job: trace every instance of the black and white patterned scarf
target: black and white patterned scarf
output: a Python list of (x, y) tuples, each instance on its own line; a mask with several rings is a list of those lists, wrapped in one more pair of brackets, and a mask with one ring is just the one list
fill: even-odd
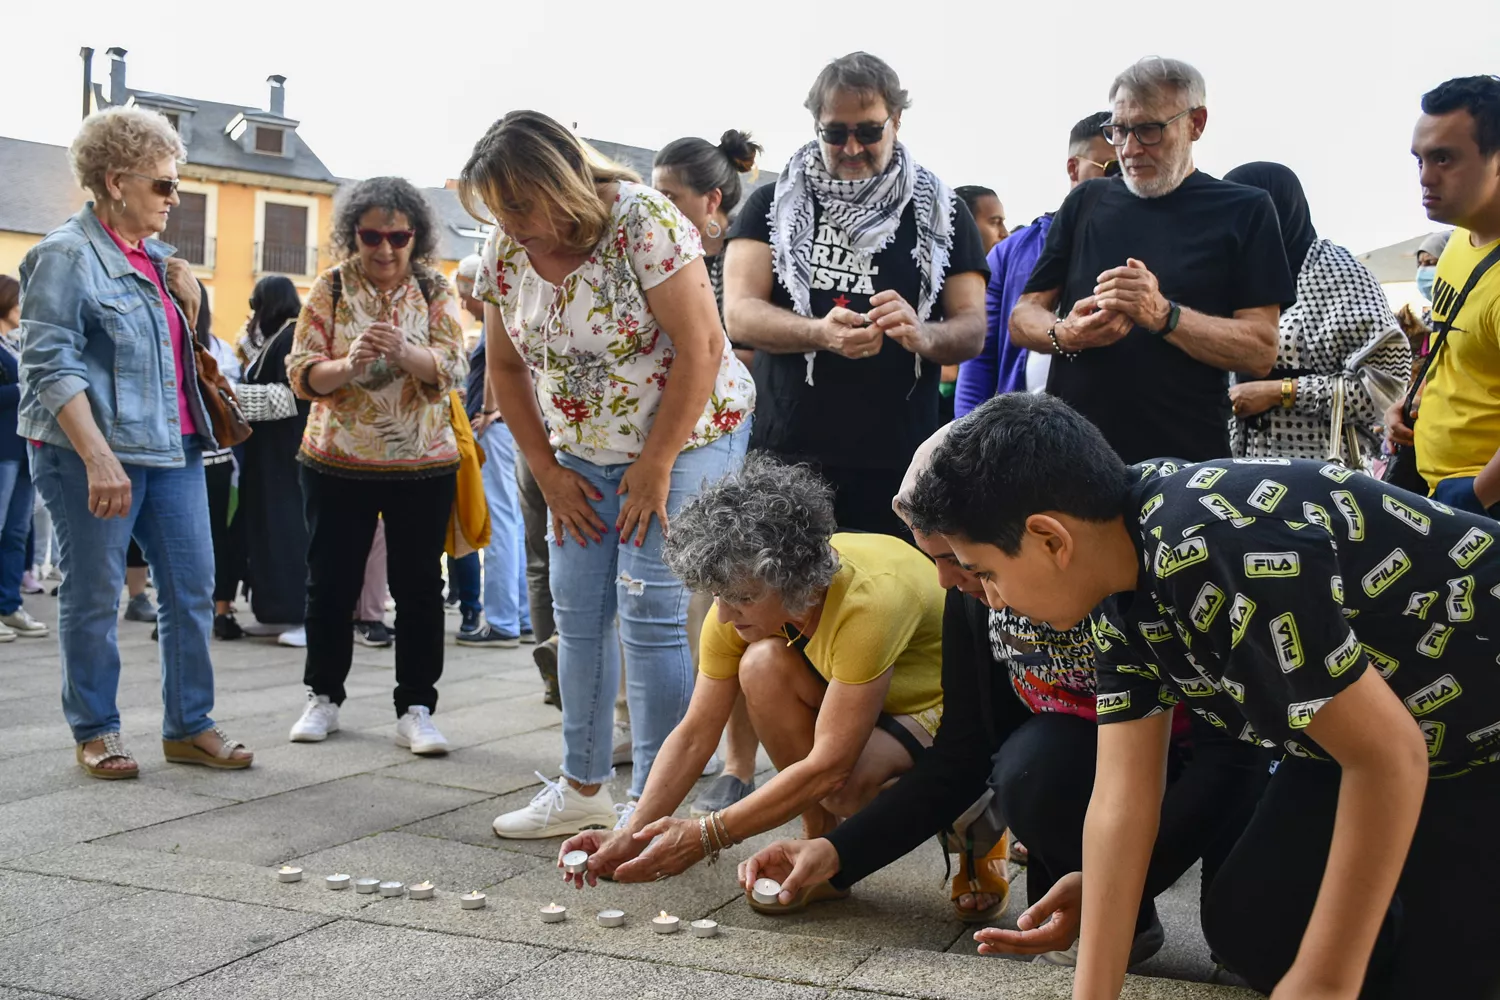
[[(792, 155), (784, 175), (778, 180), (769, 213), (774, 272), (790, 295), (795, 313), (811, 318), (810, 291), (816, 210), (821, 205), (826, 221), (844, 232), (852, 250), (868, 259), (883, 250), (895, 236), (908, 203), (914, 203), (917, 239), (911, 252), (919, 271), (919, 299), (914, 305), (919, 321), (927, 321), (942, 287), (953, 244), (955, 194), (941, 179), (914, 161), (902, 143), (897, 143), (886, 169), (875, 177), (853, 181), (835, 178), (825, 166), (819, 141), (814, 140)], [(807, 382), (812, 385), (813, 352), (808, 352)], [(921, 358), (916, 356), (915, 367), (920, 376)]]

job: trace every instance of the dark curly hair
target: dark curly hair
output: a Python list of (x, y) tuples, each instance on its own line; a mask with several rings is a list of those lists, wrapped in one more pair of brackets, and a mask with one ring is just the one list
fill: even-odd
[(357, 183), (341, 194), (336, 205), (330, 236), (331, 250), (340, 261), (354, 257), (358, 251), (356, 231), (360, 218), (372, 208), (405, 215), (415, 234), (412, 245), (412, 261), (431, 262), (435, 259), (438, 237), (432, 208), (420, 190), (404, 178), (386, 176), (371, 178)]

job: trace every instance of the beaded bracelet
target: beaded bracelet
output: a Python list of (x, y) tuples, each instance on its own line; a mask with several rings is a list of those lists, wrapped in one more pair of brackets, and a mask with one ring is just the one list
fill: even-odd
[(1056, 333), (1057, 325), (1054, 325), (1046, 332), (1053, 346), (1055, 353), (1063, 357), (1070, 362), (1074, 360), (1082, 351), (1071, 351), (1063, 347), (1057, 337)]

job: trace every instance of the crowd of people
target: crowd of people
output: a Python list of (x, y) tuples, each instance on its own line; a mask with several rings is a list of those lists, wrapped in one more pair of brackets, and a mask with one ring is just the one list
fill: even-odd
[[(445, 602), (460, 612), (457, 644), (508, 648), (527, 641), (562, 720), (560, 762), (528, 805), (494, 819), (499, 838), (558, 838), (591, 856), (576, 885), (665, 879), (796, 818), (803, 832), (742, 860), (736, 878), (780, 882), (770, 915), (848, 896), (860, 880), (935, 837), (956, 861), (950, 900), (959, 920), (988, 924), (1008, 906), (1007, 858), (1028, 864), (1027, 905), (1014, 930), (978, 929), (980, 950), (1076, 967), (1075, 997), (1109, 997), (1166, 939), (1152, 900), (1201, 861), (1203, 930), (1221, 968), (1274, 997), (1500, 996), (1500, 904), (1474, 888), (1500, 878), (1487, 838), (1500, 802), (1500, 689), (1486, 627), (1500, 596), (1500, 149), (1500, 77), (1458, 77), (1422, 95), (1412, 143), (1427, 216), (1453, 229), (1421, 248), (1415, 276), (1430, 309), (1396, 315), (1370, 271), (1318, 231), (1298, 177), (1280, 163), (1250, 162), (1214, 179), (1193, 163), (1209, 119), (1205, 79), (1188, 63), (1151, 56), (1126, 68), (1066, 137), (1069, 194), (1055, 212), (1013, 228), (994, 188), (948, 185), (899, 140), (910, 98), (890, 64), (858, 51), (825, 66), (805, 101), (815, 132), (774, 183), (743, 191), (761, 148), (742, 131), (669, 143), (648, 180), (608, 160), (543, 113), (510, 111), (481, 136), (459, 177), (459, 200), (494, 232), (451, 282), (434, 268), (435, 220), (419, 189), (401, 178), (372, 178), (342, 192), (331, 230), (336, 259), (303, 301), (287, 278), (263, 278), (236, 346), (209, 331), (202, 287), (162, 241), (184, 148), (164, 117), (131, 107), (86, 118), (69, 156), (92, 201), (26, 255), (19, 280), (1, 279), (0, 440), (0, 641), (47, 633), (20, 601), (34, 586), (33, 483), (57, 536), (63, 705), (81, 767), (98, 778), (134, 778), (140, 767), (119, 734), (117, 619), (154, 620), (160, 647), (166, 760), (237, 770), (254, 756), (213, 722), (212, 642), (245, 635), (233, 609), (246, 590), (257, 625), (305, 651), (306, 702), (289, 738), (318, 743), (337, 731), (355, 642), (395, 646), (395, 741), (422, 756), (450, 750), (435, 721), (446, 640)], [(618, 802), (610, 779), (628, 763), (631, 780)], [(760, 746), (777, 771), (757, 785)]]

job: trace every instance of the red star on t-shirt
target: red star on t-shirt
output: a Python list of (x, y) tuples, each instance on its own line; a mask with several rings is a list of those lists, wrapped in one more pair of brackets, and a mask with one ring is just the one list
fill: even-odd
[(834, 299), (833, 300), (833, 304), (839, 308), (847, 308), (851, 300), (841, 294)]

